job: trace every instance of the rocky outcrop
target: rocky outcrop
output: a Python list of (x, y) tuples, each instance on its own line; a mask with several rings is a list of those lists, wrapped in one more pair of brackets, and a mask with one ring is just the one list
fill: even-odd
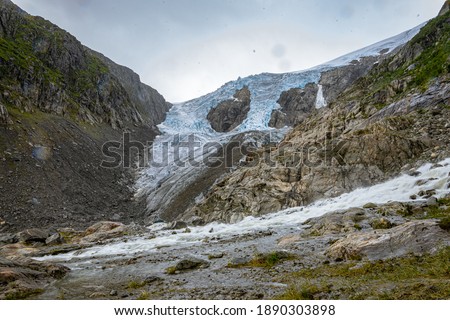
[(7, 108), (0, 103), (0, 125), (1, 127), (5, 127), (10, 123), (9, 114)]
[(441, 229), (436, 221), (409, 221), (399, 226), (389, 229), (354, 233), (350, 234), (345, 238), (336, 242), (328, 249), (326, 253), (331, 259), (338, 260), (351, 260), (360, 259), (364, 257), (370, 260), (375, 260), (391, 258), (403, 256), (409, 253), (420, 254), (431, 252), (435, 252), (442, 248), (450, 245), (450, 237), (449, 233)]
[[(294, 88), (284, 92), (280, 96), (279, 100), (277, 101), (281, 108), (273, 111), (269, 122), (269, 126), (277, 128), (281, 128), (285, 126), (294, 126), (304, 121), (317, 108), (323, 106), (317, 106), (318, 85), (314, 83), (309, 83), (303, 88)], [(322, 73), (318, 83), (322, 86), (323, 97), (327, 104), (333, 103), (337, 97), (359, 79), (368, 73), (369, 70), (373, 67), (374, 63), (384, 57), (364, 57), (359, 60), (354, 61), (348, 65), (330, 69)]]
[(103, 55), (90, 49), (85, 48), (91, 53), (99, 58), (108, 68), (111, 74), (115, 76), (128, 94), (132, 103), (135, 105), (144, 123), (150, 126), (156, 126), (165, 120), (166, 114), (169, 111), (171, 104), (165, 101), (164, 97), (158, 93), (155, 89), (141, 82), (139, 76), (129, 68), (117, 64)]
[(228, 132), (232, 130), (242, 123), (245, 120), (250, 109), (250, 92), (247, 86), (245, 86), (241, 89), (236, 91), (234, 95), (234, 99), (226, 100), (220, 103), (215, 107), (210, 110), (207, 116), (207, 120), (210, 122), (211, 126), (215, 131), (220, 132)]
[(0, 256), (0, 299), (23, 299), (43, 292), (45, 287), (51, 282), (57, 279), (61, 279), (63, 277), (70, 271), (69, 268), (59, 265), (35, 261), (24, 257), (18, 257), (14, 259), (7, 259)]
[(277, 128), (281, 128), (285, 126), (294, 126), (307, 118), (314, 109), (318, 88), (317, 84), (309, 83), (303, 89), (295, 88), (289, 90), (282, 93), (277, 103), (282, 107), (273, 111), (269, 122), (269, 126)]

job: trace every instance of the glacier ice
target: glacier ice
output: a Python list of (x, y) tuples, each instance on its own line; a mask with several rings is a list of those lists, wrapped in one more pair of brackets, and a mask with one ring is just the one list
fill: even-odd
[[(179, 134), (182, 140), (193, 133), (200, 144), (215, 141), (222, 143), (227, 142), (234, 134), (256, 130), (260, 131), (285, 132), (268, 127), (268, 124), (273, 110), (279, 108), (277, 101), (282, 92), (292, 88), (302, 88), (309, 82), (319, 83), (319, 92), (316, 103), (316, 109), (327, 105), (319, 82), (322, 72), (330, 69), (348, 64), (363, 57), (379, 55), (383, 52), (391, 51), (410, 40), (417, 33), (424, 24), (410, 30), (375, 44), (310, 69), (282, 74), (264, 73), (257, 75), (253, 75), (228, 82), (214, 92), (205, 95), (196, 99), (174, 105), (168, 113), (165, 121), (157, 127), (162, 133), (154, 141), (152, 148), (152, 156), (156, 162), (164, 163), (166, 160), (166, 165), (154, 165), (150, 164), (142, 170), (136, 183), (136, 197), (147, 197), (147, 208), (149, 212), (156, 212), (161, 204), (169, 201), (180, 189), (189, 185), (202, 170), (201, 166), (195, 167), (187, 165), (183, 167), (178, 165), (171, 148), (169, 148)], [(209, 111), (223, 100), (232, 99), (236, 91), (247, 85), (251, 93), (250, 110), (244, 122), (229, 133), (218, 133), (213, 130), (206, 118)], [(200, 149), (193, 153), (194, 159), (200, 159), (205, 156)], [(187, 160), (190, 156), (186, 150), (181, 155), (182, 160)], [(167, 155), (165, 159), (161, 158)]]

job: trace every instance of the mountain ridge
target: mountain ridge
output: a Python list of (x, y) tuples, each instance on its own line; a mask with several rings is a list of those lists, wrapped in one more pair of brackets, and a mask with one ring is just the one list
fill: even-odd
[[(113, 61), (81, 44), (75, 37), (43, 18), (29, 15), (9, 0), (0, 0), (0, 166), (1, 188), (6, 191), (0, 193), (0, 214), (6, 222), (1, 229), (19, 230), (25, 227), (58, 225), (62, 223), (68, 226), (86, 226), (92, 221), (107, 216), (126, 221), (137, 219), (142, 215), (143, 205), (133, 199), (133, 194), (129, 186), (134, 180), (134, 171), (126, 168), (105, 169), (100, 166), (105, 157), (102, 153), (103, 143), (110, 141), (123, 141), (123, 132), (129, 132), (132, 139), (146, 145), (159, 133), (156, 125), (163, 121), (171, 105), (154, 89), (140, 82), (139, 76), (127, 67), (117, 65)], [(122, 150), (124, 157), (134, 158), (134, 151)]]

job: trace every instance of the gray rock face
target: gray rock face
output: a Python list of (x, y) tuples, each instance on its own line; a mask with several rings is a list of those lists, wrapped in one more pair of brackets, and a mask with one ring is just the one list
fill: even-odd
[(363, 57), (359, 61), (355, 61), (349, 65), (336, 68), (322, 73), (321, 78), (319, 82), (323, 88), (323, 93), (325, 100), (329, 103), (334, 102), (340, 94), (353, 84), (357, 80), (364, 76), (371, 69), (374, 64), (379, 58), (377, 57)]
[(326, 253), (330, 258), (339, 260), (358, 259), (362, 257), (366, 257), (371, 260), (384, 259), (396, 257), (405, 255), (409, 253), (420, 254), (428, 252), (434, 252), (441, 248), (450, 245), (450, 237), (449, 233), (441, 229), (436, 221), (410, 221), (396, 227), (390, 229), (353, 233), (333, 244)]
[(8, 112), (6, 108), (0, 102), (0, 126), (5, 127), (8, 125), (10, 121)]
[(247, 86), (246, 86), (234, 93), (234, 100), (227, 100), (220, 103), (214, 108), (210, 110), (207, 116), (207, 120), (210, 122), (211, 126), (215, 131), (220, 132), (228, 132), (232, 130), (242, 123), (245, 119), (250, 109), (250, 92)]
[(283, 92), (277, 102), (282, 108), (273, 111), (270, 119), (269, 126), (277, 128), (281, 128), (285, 126), (292, 126), (297, 124), (306, 119), (314, 108), (318, 89), (317, 84), (309, 83), (302, 89), (296, 88)]
[[(296, 88), (283, 92), (277, 102), (280, 104), (281, 108), (273, 111), (270, 119), (269, 126), (279, 128), (286, 126), (294, 126), (305, 120), (315, 108), (318, 89), (317, 84), (309, 83), (302, 89)], [(322, 87), (324, 97), (328, 104), (334, 102), (340, 94), (368, 72), (378, 58), (376, 57), (365, 57), (348, 65), (336, 68), (323, 72), (319, 83)]]
[[(110, 167), (102, 166), (108, 159), (103, 148), (106, 142), (123, 140), (123, 131), (129, 132), (131, 142), (137, 141), (145, 145), (159, 133), (155, 125), (163, 121), (169, 105), (157, 91), (141, 83), (138, 75), (129, 69), (118, 65), (102, 55), (82, 45), (75, 37), (43, 18), (30, 16), (10, 1), (0, 0), (0, 40), (1, 44), (0, 65), (0, 151), (0, 189), (9, 191), (0, 193), (0, 213), (8, 223), (0, 226), (1, 231), (15, 232), (31, 227), (55, 227), (68, 226), (84, 228), (96, 221), (127, 211), (117, 219), (127, 223), (144, 219), (145, 201), (131, 201), (135, 191), (128, 187), (133, 184), (136, 175), (128, 168), (136, 163), (138, 150), (125, 148), (122, 159)], [(142, 156), (139, 161), (143, 166), (144, 160)]]

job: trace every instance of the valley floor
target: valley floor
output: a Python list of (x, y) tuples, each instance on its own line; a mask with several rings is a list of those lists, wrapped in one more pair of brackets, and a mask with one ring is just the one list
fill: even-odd
[[(21, 233), (0, 248), (0, 297), (8, 299), (26, 298), (39, 299), (447, 299), (450, 295), (450, 279), (448, 268), (450, 260), (450, 198), (448, 194), (450, 165), (445, 161), (440, 164), (424, 166), (421, 173), (410, 169), (409, 174), (394, 180), (420, 200), (411, 201), (390, 201), (384, 204), (367, 203), (363, 205), (329, 212), (326, 210), (349, 197), (358, 203), (357, 195), (371, 192), (367, 190), (357, 191), (332, 200), (327, 200), (283, 214), (291, 217), (291, 225), (280, 225), (272, 215), (252, 220), (250, 224), (260, 224), (261, 228), (246, 229), (245, 221), (238, 225), (211, 224), (203, 227), (187, 227), (181, 223), (168, 226), (162, 223), (147, 228), (110, 222), (100, 222), (84, 231), (61, 229), (59, 233), (63, 239), (44, 245), (36, 230)], [(322, 208), (324, 212), (312, 215), (313, 208)], [(405, 181), (413, 181), (415, 187), (410, 189)], [(298, 220), (298, 212), (303, 212), (305, 218)]]

